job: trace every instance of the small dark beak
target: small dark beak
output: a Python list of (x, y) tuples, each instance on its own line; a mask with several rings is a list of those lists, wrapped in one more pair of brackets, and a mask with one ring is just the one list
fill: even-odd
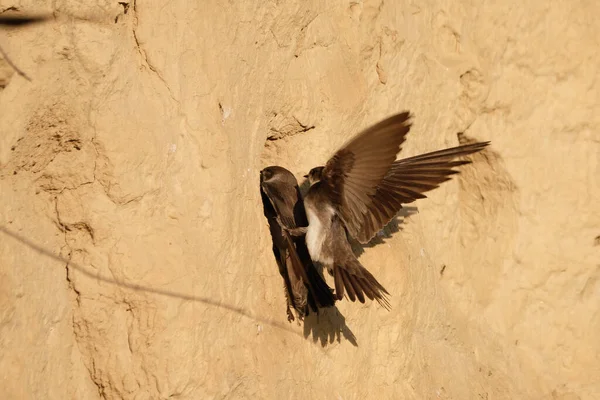
[(307, 178), (308, 178), (309, 175), (307, 174), (302, 177)]

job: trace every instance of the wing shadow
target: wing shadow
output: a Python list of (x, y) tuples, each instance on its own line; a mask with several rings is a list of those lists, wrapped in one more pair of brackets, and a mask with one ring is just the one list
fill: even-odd
[(366, 244), (362, 244), (350, 236), (347, 236), (353, 250), (358, 257), (364, 253), (364, 248), (371, 248), (386, 243), (386, 240), (391, 238), (397, 233), (403, 230), (402, 226), (409, 217), (418, 213), (417, 207), (403, 207), (393, 219)]
[(315, 343), (320, 343), (323, 348), (335, 342), (341, 343), (341, 338), (343, 337), (354, 346), (358, 347), (357, 338), (346, 323), (345, 318), (336, 306), (319, 310), (319, 314), (312, 313), (304, 318), (304, 338), (311, 339)]

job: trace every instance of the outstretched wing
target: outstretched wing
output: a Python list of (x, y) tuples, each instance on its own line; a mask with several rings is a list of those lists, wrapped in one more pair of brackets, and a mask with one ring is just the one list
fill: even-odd
[(328, 196), (335, 206), (347, 229), (352, 236), (356, 237), (360, 234), (364, 221), (364, 216), (369, 210), (369, 206), (381, 182), (392, 166), (409, 130), (411, 125), (409, 120), (411, 116), (409, 112), (404, 112), (390, 117), (367, 129), (360, 133), (333, 155), (327, 163), (323, 171), (321, 180), (327, 189)]
[(355, 237), (362, 243), (366, 243), (396, 215), (404, 204), (410, 203), (418, 199), (426, 197), (424, 193), (438, 187), (442, 183), (451, 179), (452, 175), (460, 172), (452, 168), (472, 162), (468, 160), (457, 160), (455, 158), (478, 152), (488, 146), (490, 142), (480, 142), (433, 152), (396, 161), (387, 173), (371, 199), (360, 223), (361, 228)]

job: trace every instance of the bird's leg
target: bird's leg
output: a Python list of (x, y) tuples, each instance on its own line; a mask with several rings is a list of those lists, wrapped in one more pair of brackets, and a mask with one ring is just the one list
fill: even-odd
[(308, 227), (299, 227), (290, 229), (288, 228), (284, 228), (290, 235), (296, 237), (300, 237), (306, 235)]
[(277, 216), (276, 219), (281, 228), (292, 236), (295, 237), (300, 237), (306, 235), (306, 234), (308, 227), (302, 227), (290, 228), (285, 225), (281, 220), (279, 216)]

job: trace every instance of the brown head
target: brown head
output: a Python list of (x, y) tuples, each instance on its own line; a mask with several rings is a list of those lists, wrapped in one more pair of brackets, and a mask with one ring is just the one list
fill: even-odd
[(322, 179), (322, 173), (324, 169), (324, 166), (321, 166), (311, 169), (307, 175), (303, 176), (308, 179), (310, 186), (318, 182)]
[(295, 177), (291, 172), (286, 169), (282, 167), (276, 166), (269, 166), (260, 171), (260, 183), (271, 183), (280, 182), (289, 185), (293, 186), (297, 186), (297, 181)]

